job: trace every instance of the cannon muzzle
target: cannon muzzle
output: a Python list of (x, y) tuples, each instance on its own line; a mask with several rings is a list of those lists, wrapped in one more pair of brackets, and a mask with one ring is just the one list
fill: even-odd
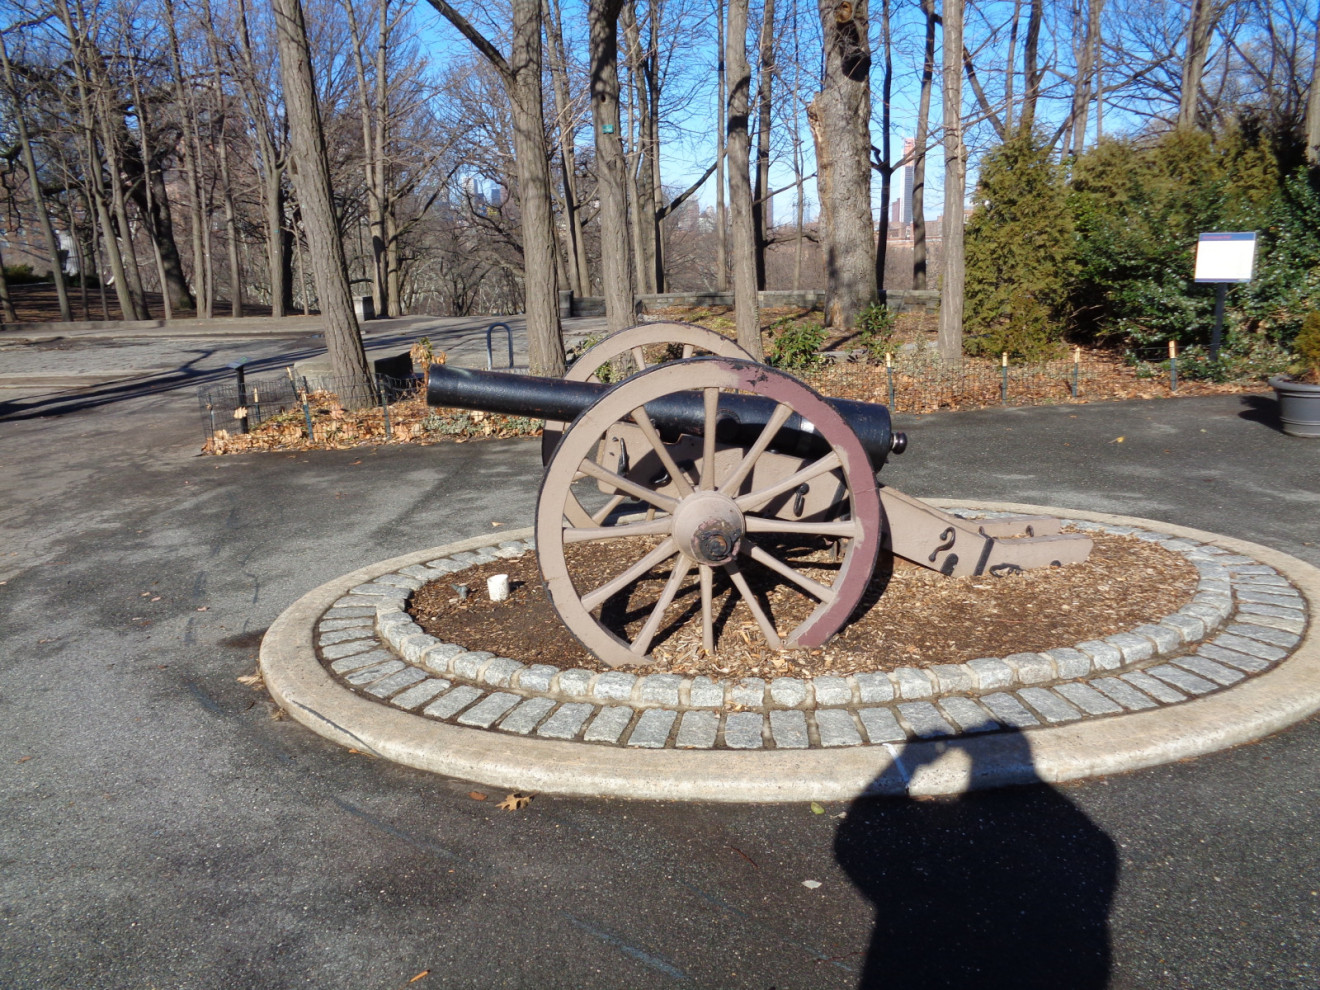
[[(427, 401), (430, 406), (465, 409), (570, 422), (612, 386), (603, 384), (544, 378), (431, 364), (427, 385)], [(829, 399), (860, 439), (876, 472), (882, 467), (891, 451), (899, 454), (906, 446), (906, 436), (893, 433), (887, 406), (845, 399)], [(737, 394), (722, 398), (716, 433), (721, 442), (751, 444), (769, 420), (778, 403), (765, 396)], [(696, 391), (671, 393), (646, 404), (646, 411), (667, 441), (683, 434), (701, 436), (704, 432), (704, 408), (702, 394)], [(818, 454), (827, 449), (812, 425), (794, 413), (777, 435), (770, 448), (778, 452), (798, 456)]]

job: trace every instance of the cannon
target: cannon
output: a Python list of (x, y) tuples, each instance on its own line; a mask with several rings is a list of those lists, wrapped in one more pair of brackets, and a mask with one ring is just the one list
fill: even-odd
[[(826, 398), (786, 373), (756, 362), (732, 340), (697, 325), (670, 322), (644, 324), (615, 333), (581, 355), (562, 381), (433, 365), (427, 377), (428, 405), (546, 418), (535, 533), (542, 580), (554, 609), (582, 645), (609, 666), (649, 665), (653, 643), (699, 624), (701, 648), (714, 653), (717, 626), (728, 620), (732, 601), (744, 603), (756, 632), (774, 650), (821, 647), (840, 631), (865, 597), (882, 551), (950, 576), (997, 575), (1085, 560), (1092, 549), (1089, 536), (1061, 533), (1059, 520), (1037, 516), (966, 520), (881, 484), (876, 477), (890, 455), (902, 453), (908, 443), (883, 405)], [(630, 361), (636, 372), (614, 384), (600, 382), (601, 371)], [(716, 608), (718, 581), (724, 604)]]

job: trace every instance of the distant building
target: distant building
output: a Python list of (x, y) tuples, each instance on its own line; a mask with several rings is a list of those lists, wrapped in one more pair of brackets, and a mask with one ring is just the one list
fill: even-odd
[[(902, 202), (903, 206), (902, 221), (906, 224), (912, 223), (912, 206), (914, 191), (914, 165), (910, 159), (903, 169), (903, 190)], [(904, 157), (908, 158), (913, 154), (915, 147), (915, 139), (908, 138), (904, 140), (903, 153)]]
[(489, 202), (491, 206), (498, 208), (502, 205), (502, 200), (503, 188), (497, 183), (492, 183), (489, 195)]

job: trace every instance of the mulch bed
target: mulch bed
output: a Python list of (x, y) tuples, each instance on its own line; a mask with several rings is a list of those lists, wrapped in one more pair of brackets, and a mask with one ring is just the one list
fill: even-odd
[[(699, 594), (694, 570), (674, 606), (653, 647), (654, 671), (722, 677), (840, 674), (947, 663), (1054, 648), (1127, 630), (1178, 610), (1194, 595), (1199, 574), (1184, 557), (1133, 537), (1100, 534), (1087, 562), (1002, 577), (950, 578), (900, 560), (880, 568), (850, 625), (824, 649), (777, 652), (764, 645), (749, 609), (717, 571), (715, 586), (716, 653), (707, 657), (700, 647)], [(519, 559), (480, 565), (423, 587), (414, 594), (408, 611), (424, 630), (442, 640), (532, 663), (609, 670), (581, 647), (550, 604), (542, 585), (534, 552)], [(744, 573), (782, 631), (792, 627), (814, 607), (814, 602), (752, 563)], [(632, 555), (619, 552), (619, 543), (576, 545), (569, 563), (580, 588), (602, 584), (647, 549), (640, 539)], [(667, 564), (602, 606), (632, 636), (641, 627), (669, 574)], [(497, 573), (508, 573), (513, 593), (504, 603), (491, 602), (486, 593), (486, 578)], [(802, 558), (820, 578), (832, 567), (824, 555), (804, 546)], [(471, 594), (460, 599), (453, 585), (467, 585)]]

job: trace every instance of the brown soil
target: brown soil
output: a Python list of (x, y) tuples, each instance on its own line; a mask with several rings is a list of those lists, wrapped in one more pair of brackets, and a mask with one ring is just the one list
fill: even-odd
[[(975, 658), (1049, 649), (1120, 632), (1180, 609), (1191, 598), (1199, 576), (1182, 556), (1135, 538), (1100, 534), (1087, 562), (1004, 577), (950, 578), (904, 562), (880, 568), (852, 623), (823, 650), (775, 652), (763, 644), (749, 609), (719, 575), (715, 584), (717, 652), (708, 658), (700, 649), (699, 615), (699, 594), (694, 574), (678, 597), (684, 612), (672, 609), (651, 653), (658, 661), (650, 670), (723, 677), (834, 674), (968, 661)], [(535, 553), (518, 559), (477, 566), (417, 590), (408, 611), (424, 630), (446, 641), (532, 663), (608, 670), (580, 646), (550, 604), (542, 586)], [(797, 624), (815, 603), (753, 564), (746, 572), (752, 587), (783, 632)], [(640, 540), (634, 556), (619, 553), (618, 543), (579, 545), (569, 562), (579, 588), (599, 586), (646, 550)], [(667, 565), (603, 606), (612, 623), (631, 636), (642, 626), (669, 573)], [(831, 565), (824, 554), (807, 546), (796, 559), (801, 570), (826, 579)], [(507, 572), (513, 591), (508, 601), (493, 604), (485, 593), (487, 576)], [(458, 599), (455, 584), (469, 586), (469, 597)]]

